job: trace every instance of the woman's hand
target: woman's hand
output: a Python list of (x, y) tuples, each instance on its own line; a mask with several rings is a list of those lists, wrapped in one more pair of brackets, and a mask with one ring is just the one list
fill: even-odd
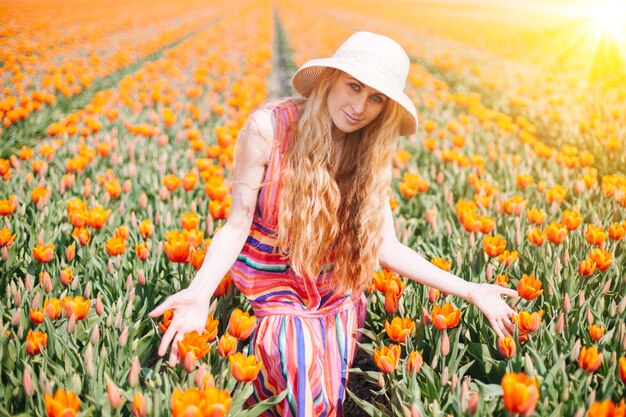
[(178, 341), (182, 340), (185, 334), (194, 331), (201, 333), (205, 328), (210, 306), (209, 299), (198, 295), (198, 292), (187, 288), (169, 296), (166, 300), (154, 309), (148, 315), (152, 318), (156, 318), (165, 313), (168, 309), (174, 309), (174, 314), (170, 324), (167, 330), (163, 336), (158, 351), (159, 356), (164, 356), (171, 341), (172, 342), (171, 351), (168, 362), (171, 367), (175, 366), (179, 361), (178, 352)]
[(517, 291), (497, 285), (485, 283), (473, 285), (468, 296), (468, 300), (484, 313), (499, 338), (502, 338), (513, 333), (513, 324), (508, 316), (516, 313), (501, 297), (502, 294), (510, 297), (518, 297)]

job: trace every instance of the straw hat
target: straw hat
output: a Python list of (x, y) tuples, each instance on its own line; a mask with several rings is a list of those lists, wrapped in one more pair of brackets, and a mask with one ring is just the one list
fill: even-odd
[(416, 108), (410, 98), (403, 92), (410, 67), (410, 61), (406, 53), (400, 45), (389, 37), (368, 32), (356, 32), (343, 42), (335, 53), (329, 58), (314, 59), (307, 62), (300, 67), (291, 79), (294, 89), (304, 97), (308, 97), (326, 68), (334, 68), (344, 71), (366, 85), (379, 91), (402, 106), (403, 114), (400, 130), (400, 135), (407, 136), (416, 132), (418, 123)]

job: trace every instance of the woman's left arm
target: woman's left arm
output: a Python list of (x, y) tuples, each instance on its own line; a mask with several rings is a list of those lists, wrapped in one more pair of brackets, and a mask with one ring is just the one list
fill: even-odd
[(439, 268), (405, 245), (398, 241), (395, 233), (393, 215), (388, 203), (385, 208), (382, 232), (383, 238), (378, 257), (381, 265), (395, 272), (416, 282), (462, 298), (475, 305), (485, 314), (499, 338), (511, 333), (512, 324), (508, 316), (516, 312), (502, 300), (501, 295), (506, 295), (510, 297), (518, 297), (517, 291), (492, 284), (484, 283), (475, 283), (469, 282)]

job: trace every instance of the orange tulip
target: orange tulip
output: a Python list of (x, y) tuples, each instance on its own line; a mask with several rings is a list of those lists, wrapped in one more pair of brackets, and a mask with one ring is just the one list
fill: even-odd
[(508, 359), (515, 355), (516, 349), (516, 345), (514, 341), (511, 337), (507, 335), (503, 338), (499, 338), (497, 344), (498, 350), (502, 357)]
[(66, 392), (58, 388), (53, 397), (46, 392), (44, 396), (46, 412), (49, 417), (75, 417), (78, 413), (80, 409), (80, 401), (76, 394), (72, 391)]
[(111, 213), (111, 209), (105, 210), (102, 206), (98, 206), (88, 211), (88, 222), (91, 227), (95, 229), (101, 229), (104, 225), (108, 219)]
[(229, 334), (230, 333), (226, 332), (220, 337), (218, 344), (218, 352), (220, 356), (225, 357), (235, 354), (237, 349), (237, 339)]
[(137, 244), (135, 248), (135, 252), (137, 257), (141, 260), (144, 261), (149, 257), (150, 253), (148, 246), (146, 242), (142, 242), (138, 244)]
[(592, 275), (595, 271), (596, 269), (596, 264), (594, 260), (589, 258), (582, 260), (579, 265), (578, 270), (579, 274), (583, 277), (588, 277)]
[(505, 266), (503, 267), (507, 267), (511, 265), (515, 260), (519, 259), (519, 255), (518, 251), (513, 251), (511, 252), (507, 250), (504, 250), (498, 257), (499, 262)]
[(582, 222), (582, 217), (577, 211), (571, 210), (564, 210), (561, 219), (561, 223), (567, 227), (568, 231), (572, 231), (578, 228)]
[(498, 274), (496, 277), (496, 281), (497, 285), (502, 286), (500, 287), (508, 288), (508, 276), (505, 274)]
[(33, 204), (34, 203), (39, 203), (40, 201), (45, 202), (48, 197), (50, 196), (50, 192), (47, 188), (43, 187), (35, 187), (32, 191), (31, 195)]
[(206, 399), (204, 392), (194, 388), (190, 388), (183, 391), (175, 389), (171, 397), (172, 417), (205, 417), (204, 411), (207, 408)]
[(126, 242), (124, 239), (117, 237), (113, 237), (106, 240), (106, 250), (110, 256), (122, 255), (125, 251), (126, 247)]
[(388, 315), (394, 315), (398, 310), (399, 304), (399, 300), (400, 296), (394, 293), (390, 292), (389, 292), (385, 294), (384, 306), (385, 310)]
[(252, 316), (247, 312), (243, 312), (240, 308), (235, 308), (231, 314), (229, 321), (228, 330), (229, 333), (236, 338), (242, 340), (247, 338), (250, 336), (256, 325), (256, 316), (252, 315)]
[(508, 215), (513, 215), (518, 216), (522, 214), (526, 206), (527, 202), (523, 197), (519, 196), (515, 196), (511, 198), (502, 202), (501, 207), (504, 213)]
[(43, 323), (44, 319), (45, 311), (43, 308), (37, 309), (30, 308), (29, 317), (30, 321), (34, 324), (39, 324)]
[(32, 250), (33, 255), (36, 260), (43, 263), (47, 263), (51, 261), (54, 256), (54, 244), (50, 243), (45, 245), (38, 243)]
[(237, 381), (242, 382), (251, 382), (256, 378), (261, 368), (261, 364), (257, 360), (255, 355), (244, 356), (241, 352), (238, 352), (228, 357), (230, 364), (230, 371)]
[(606, 329), (602, 327), (594, 323), (594, 324), (590, 325), (589, 329), (589, 333), (592, 340), (597, 341), (604, 335), (605, 330)]
[(538, 385), (535, 379), (529, 377), (523, 373), (506, 373), (502, 379), (501, 384), (503, 391), (503, 400), (505, 408), (508, 412), (525, 416), (532, 414), (535, 409), (539, 396), (539, 392)]
[(527, 274), (523, 274), (523, 275), (519, 282), (518, 281), (517, 290), (519, 296), (527, 300), (531, 300), (535, 299), (542, 294), (543, 290), (541, 289), (542, 285), (541, 281), (535, 279), (534, 274), (529, 276)]
[(141, 392), (137, 392), (134, 396), (132, 401), (131, 408), (131, 415), (134, 417), (146, 417), (147, 413), (147, 406), (145, 398)]
[(431, 315), (433, 324), (436, 328), (440, 330), (445, 330), (454, 327), (459, 323), (461, 315), (461, 310), (454, 308), (450, 303), (445, 303), (443, 306), (435, 305), (431, 311)]
[(184, 263), (189, 262), (190, 251), (191, 247), (186, 234), (175, 230), (166, 233), (166, 241), (164, 245), (166, 254), (169, 260), (173, 262)]
[(528, 240), (532, 243), (537, 246), (542, 246), (545, 242), (547, 238), (547, 233), (535, 227), (531, 230), (529, 229), (526, 233)]
[(228, 391), (220, 389), (216, 387), (208, 387), (203, 391), (206, 400), (205, 405), (205, 416), (216, 417), (224, 417), (228, 412), (230, 408), (232, 400)]
[(619, 359), (619, 373), (621, 381), (625, 384), (626, 384), (626, 357), (623, 357)]
[(209, 339), (209, 335), (205, 330), (200, 335), (196, 330), (185, 334), (182, 340), (178, 341), (179, 355), (180, 358), (185, 358), (188, 352), (192, 352), (196, 360), (205, 356), (210, 351), (211, 347)]
[(522, 190), (523, 190), (527, 188), (533, 183), (534, 179), (532, 175), (523, 174), (519, 174), (515, 176), (516, 186)]
[(76, 320), (80, 320), (85, 318), (89, 312), (91, 299), (85, 299), (81, 296), (77, 296), (73, 297), (66, 296), (64, 299), (64, 304), (66, 316), (69, 318), (74, 314)]
[(517, 323), (520, 330), (526, 333), (533, 332), (539, 329), (541, 325), (543, 313), (543, 309), (538, 312), (534, 312), (530, 313), (525, 311), (519, 311), (516, 318), (514, 319)]
[(448, 260), (444, 258), (436, 257), (431, 260), (431, 264), (432, 263), (436, 266), (445, 271), (450, 271), (451, 264), (451, 260)]
[(182, 228), (186, 230), (195, 229), (198, 227), (200, 221), (200, 217), (197, 213), (186, 212), (182, 214), (180, 223)]
[[(587, 417), (616, 417), (615, 411), (615, 407), (614, 403), (610, 400), (606, 400), (601, 402), (595, 401), (589, 408), (587, 412)], [(623, 413), (618, 415), (623, 416)]]
[(567, 237), (568, 230), (566, 226), (560, 223), (555, 222), (551, 222), (546, 228), (547, 237), (550, 242), (557, 245), (563, 243)]
[(376, 348), (374, 350), (374, 359), (376, 364), (381, 371), (385, 373), (389, 373), (393, 372), (396, 368), (399, 360), (401, 351), (400, 346), (395, 344), (391, 344), (390, 346), (383, 346), (380, 350)]
[(150, 238), (149, 237), (153, 235), (154, 227), (152, 223), (149, 219), (143, 219), (139, 226), (139, 230), (141, 235), (144, 239)]
[(588, 243), (592, 245), (596, 245), (598, 246), (602, 244), (608, 236), (608, 232), (607, 234), (602, 227), (599, 227), (589, 224), (585, 232), (585, 237)]
[(593, 346), (589, 348), (583, 346), (580, 352), (578, 359), (578, 364), (580, 368), (587, 372), (591, 373), (596, 371), (599, 367), (602, 361), (603, 357), (602, 353), (597, 352), (597, 347)]
[(225, 295), (228, 290), (233, 282), (232, 277), (228, 272), (223, 278), (213, 295), (215, 296), (213, 297), (219, 297)]
[(207, 319), (205, 326), (205, 332), (207, 333), (209, 342), (211, 342), (216, 339), (218, 328), (219, 322), (218, 320), (213, 318), (213, 315), (210, 315)]
[(589, 255), (589, 259), (592, 259), (595, 263), (598, 270), (604, 271), (608, 269), (612, 265), (613, 261), (613, 253), (603, 250), (599, 248), (594, 248)]
[(538, 209), (537, 209), (533, 207), (533, 208), (526, 210), (526, 217), (530, 223), (535, 224), (538, 226), (542, 225), (546, 220), (547, 215), (545, 211)]
[(3, 216), (8, 216), (14, 213), (16, 210), (18, 206), (18, 201), (16, 196), (12, 195), (9, 199), (0, 199), (0, 215)]
[(626, 224), (622, 223), (613, 223), (608, 229), (608, 233), (609, 237), (613, 240), (619, 240), (623, 239), (626, 234)]
[[(205, 258), (206, 252), (204, 249), (199, 248), (195, 248), (191, 250), (190, 257), (190, 261), (193, 267), (196, 271), (199, 270), (203, 263)], [(215, 297), (215, 292), (214, 295)]]
[(72, 233), (72, 236), (76, 237), (78, 239), (82, 246), (84, 246), (89, 242), (91, 237), (91, 233), (89, 229), (85, 227), (80, 227), (82, 228), (75, 228)]
[(30, 355), (35, 355), (41, 352), (41, 349), (46, 347), (47, 341), (47, 334), (44, 332), (34, 332), (30, 328), (25, 343), (26, 352)]
[(2, 228), (4, 229), (0, 229), (0, 247), (6, 247), (11, 245), (14, 241), (17, 235), (18, 234), (15, 234), (11, 235), (11, 231), (7, 228)]
[(414, 329), (415, 325), (414, 321), (408, 318), (403, 319), (399, 317), (394, 317), (390, 324), (386, 319), (385, 324), (386, 333), (393, 341), (401, 343), (405, 342), (406, 338), (411, 335)]
[(491, 257), (495, 257), (501, 254), (505, 250), (506, 246), (506, 242), (501, 236), (497, 235), (493, 236), (489, 235), (484, 237), (483, 246), (484, 252)]
[(413, 351), (408, 357), (406, 361), (407, 371), (410, 373), (418, 373), (420, 370), (423, 364), (423, 358), (419, 351)]
[(174, 175), (170, 174), (170, 175), (165, 176), (161, 179), (163, 184), (167, 189), (167, 190), (171, 192), (175, 190), (179, 187), (180, 183), (180, 179)]
[(121, 239), (125, 240), (128, 238), (129, 232), (127, 227), (123, 225), (120, 226), (114, 230), (114, 236)]
[(495, 219), (488, 216), (480, 216), (479, 218), (480, 226), (479, 231), (485, 235), (490, 233), (494, 230), (496, 225), (496, 221)]
[(163, 314), (162, 322), (158, 323), (160, 330), (164, 333), (166, 332), (173, 318), (174, 314), (174, 309), (167, 309)]
[(60, 299), (54, 298), (50, 298), (52, 299), (47, 299), (44, 303), (44, 309), (49, 318), (53, 320), (57, 319), (60, 315), (63, 309), (63, 304)]
[(229, 216), (231, 204), (231, 198), (230, 196), (223, 200), (225, 201), (211, 200), (209, 203), (209, 210), (211, 215), (213, 219), (219, 220), (221, 219), (225, 219)]

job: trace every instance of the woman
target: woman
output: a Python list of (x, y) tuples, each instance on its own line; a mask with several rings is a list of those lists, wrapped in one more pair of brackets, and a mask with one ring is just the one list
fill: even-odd
[(499, 337), (510, 333), (512, 309), (501, 299), (501, 295), (517, 297), (516, 291), (495, 285), (470, 283), (438, 268), (396, 239), (390, 205), (391, 158), (400, 135), (415, 134), (417, 126), (416, 108), (403, 91), (410, 67), (409, 58), (399, 44), (387, 37), (367, 32), (358, 32), (349, 37), (332, 57), (308, 61), (293, 76), (292, 85), (302, 96), (267, 104), (253, 113), (240, 133), (235, 154), (231, 212), (226, 224), (215, 234), (202, 266), (188, 288), (169, 297), (149, 314), (156, 318), (171, 308), (175, 309), (174, 317), (157, 351), (162, 357), (171, 341), (170, 366), (179, 362), (177, 343), (186, 332), (203, 330), (209, 307), (209, 300), (225, 274), (230, 271), (237, 288), (245, 294), (259, 320), (250, 343), (250, 352), (256, 355), (264, 365), (254, 385), (254, 400), (259, 401), (288, 389), (288, 397), (273, 410), (271, 415), (341, 415), (347, 375), (355, 353), (356, 329), (364, 325), (366, 301), (363, 291), (380, 264), (417, 282), (463, 298), (475, 304), (487, 317)]

